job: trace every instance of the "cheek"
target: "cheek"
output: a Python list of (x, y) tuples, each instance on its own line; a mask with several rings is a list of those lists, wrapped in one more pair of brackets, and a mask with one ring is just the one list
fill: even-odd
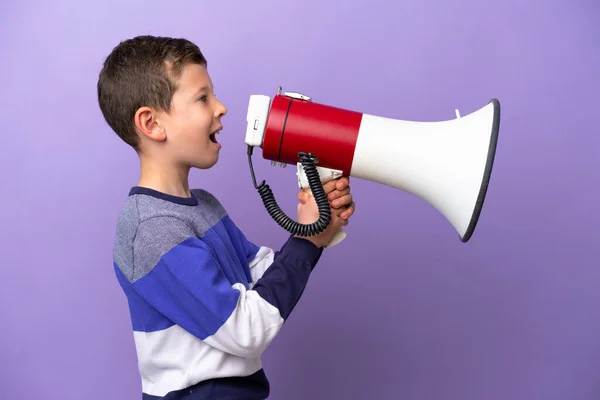
[(199, 112), (201, 113), (196, 113), (190, 116), (188, 120), (188, 126), (190, 130), (197, 134), (205, 134), (209, 133), (212, 124), (212, 120), (210, 116), (205, 112)]
[(185, 146), (186, 144), (197, 143), (203, 143), (210, 140), (209, 135), (212, 124), (212, 118), (205, 110), (189, 109), (182, 113), (174, 117), (173, 133), (181, 145)]

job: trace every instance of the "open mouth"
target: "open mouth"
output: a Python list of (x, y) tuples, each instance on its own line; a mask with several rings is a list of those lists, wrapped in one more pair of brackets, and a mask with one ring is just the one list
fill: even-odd
[(211, 134), (210, 135), (209, 137), (211, 142), (216, 143), (218, 143), (218, 141), (216, 137), (220, 132), (220, 131), (221, 130), (217, 131)]

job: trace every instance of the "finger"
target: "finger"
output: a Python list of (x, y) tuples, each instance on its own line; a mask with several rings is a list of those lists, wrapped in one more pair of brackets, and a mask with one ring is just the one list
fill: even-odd
[(299, 201), (303, 204), (305, 204), (310, 200), (310, 196), (311, 197), (309, 193), (303, 190), (298, 193), (298, 197)]
[(303, 204), (305, 203), (305, 193), (302, 191), (300, 191), (297, 196), (299, 201)]
[(337, 182), (336, 180), (330, 180), (323, 185), (323, 188), (326, 194), (328, 194), (335, 190)]
[(354, 214), (355, 210), (355, 204), (356, 203), (352, 202), (345, 211), (344, 210), (340, 216), (343, 220), (347, 220), (348, 219)]
[(313, 196), (311, 191), (309, 190), (305, 190), (304, 193), (304, 197), (305, 201), (309, 201)]
[(331, 192), (328, 196), (328, 200), (332, 201), (338, 198), (348, 194), (350, 193), (350, 188), (349, 186), (342, 190), (336, 190)]
[(341, 227), (347, 226), (349, 224), (349, 220), (347, 219), (337, 218), (336, 220), (336, 224), (337, 224)]
[(339, 190), (343, 190), (347, 187), (349, 186), (349, 177), (344, 177), (346, 176), (339, 178), (336, 182), (336, 188)]
[(353, 202), (351, 194), (347, 194), (337, 199), (332, 202), (332, 206), (335, 208), (338, 208), (349, 205)]

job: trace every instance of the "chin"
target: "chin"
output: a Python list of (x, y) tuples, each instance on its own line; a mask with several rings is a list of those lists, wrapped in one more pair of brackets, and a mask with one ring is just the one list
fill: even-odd
[(193, 163), (192, 167), (199, 169), (209, 169), (216, 165), (218, 161), (218, 155), (211, 159), (209, 160), (205, 159), (201, 161)]

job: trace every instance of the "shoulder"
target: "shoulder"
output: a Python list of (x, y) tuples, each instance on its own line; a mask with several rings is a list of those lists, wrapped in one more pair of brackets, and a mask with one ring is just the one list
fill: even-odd
[(215, 195), (203, 189), (194, 189), (192, 192), (199, 202), (201, 206), (204, 205), (206, 213), (212, 215), (214, 218), (214, 225), (220, 224), (224, 229), (236, 243), (241, 240), (242, 245), (249, 254), (255, 254), (258, 250), (259, 247), (247, 239), (245, 233), (239, 228), (220, 201), (219, 201)]
[[(198, 203), (196, 208), (199, 216), (201, 216), (202, 221), (198, 221), (202, 231), (205, 231), (211, 227), (218, 224), (221, 221), (228, 218), (228, 213), (223, 205), (215, 195), (203, 189), (194, 189), (190, 191)], [(205, 232), (200, 232), (198, 233), (202, 234)]]
[(187, 257), (182, 255), (192, 249), (196, 258), (204, 253), (208, 256), (212, 255), (206, 244), (197, 237), (193, 228), (188, 222), (176, 216), (168, 215), (159, 215), (139, 221), (137, 225), (133, 239), (124, 248), (131, 256), (131, 262), (123, 265), (122, 271), (131, 283), (142, 278), (152, 271), (165, 257), (171, 254), (171, 258), (178, 259), (177, 263), (184, 261)]
[(113, 253), (114, 261), (124, 276), (131, 282), (139, 279), (151, 271), (159, 262), (163, 256), (178, 246), (197, 239), (192, 224), (182, 215), (167, 208), (163, 210), (159, 209), (154, 205), (149, 209), (135, 197), (130, 197), (119, 215)]
[(164, 255), (183, 245), (198, 247), (199, 241), (193, 229), (188, 222), (183, 220), (176, 216), (168, 215), (158, 215), (141, 221), (137, 228), (135, 238), (132, 243), (132, 250), (134, 257), (135, 279), (139, 279), (149, 272), (157, 265)]
[(166, 234), (177, 231), (170, 231), (177, 227), (185, 227), (191, 229), (190, 215), (193, 215), (193, 211), (183, 212), (179, 206), (147, 196), (130, 196), (125, 203), (119, 215), (117, 223), (117, 236), (126, 237), (131, 237), (138, 234), (139, 230), (147, 230), (162, 231)]
[(215, 195), (206, 190), (202, 189), (192, 189), (191, 191), (193, 195), (198, 201), (200, 203), (213, 208), (225, 211), (223, 205)]

